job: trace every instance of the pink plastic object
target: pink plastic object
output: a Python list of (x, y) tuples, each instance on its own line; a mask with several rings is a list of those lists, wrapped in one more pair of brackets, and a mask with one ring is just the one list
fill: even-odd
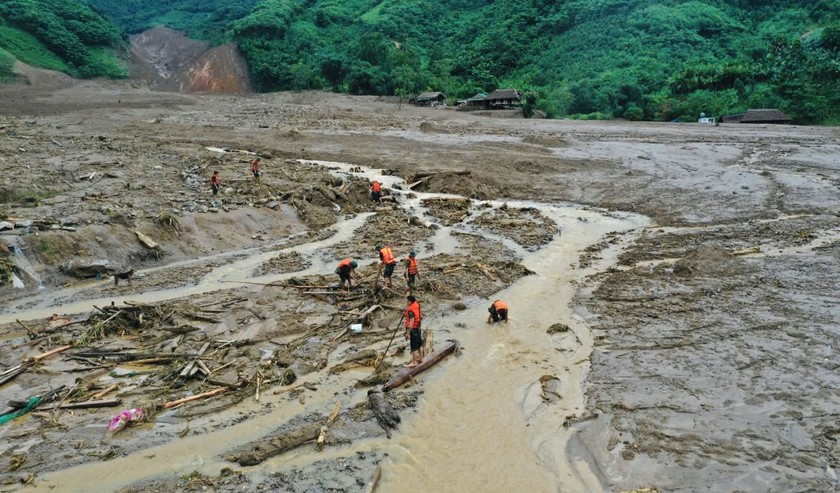
[(141, 421), (144, 419), (145, 415), (143, 408), (135, 408), (133, 409), (124, 410), (113, 418), (112, 419), (108, 427), (108, 433), (114, 434), (122, 430), (132, 421)]

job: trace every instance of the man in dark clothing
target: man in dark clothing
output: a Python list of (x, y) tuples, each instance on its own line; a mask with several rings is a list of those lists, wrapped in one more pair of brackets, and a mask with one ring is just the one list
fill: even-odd
[(422, 317), (419, 302), (412, 294), (407, 297), (407, 308), (404, 315), (406, 332), (404, 338), (410, 341), (410, 349), (412, 358), (407, 367), (415, 367), (422, 363), (422, 352), (423, 342), (421, 332), (421, 321)]
[(347, 282), (348, 288), (348, 292), (352, 286), (352, 280), (354, 276), (355, 270), (358, 266), (357, 261), (347, 258), (340, 262), (335, 272), (339, 275), (341, 287), (343, 290), (345, 281)]
[(488, 310), (490, 314), (488, 317), (487, 323), (491, 323), (491, 321), (494, 323), (502, 321), (507, 322), (508, 320), (508, 308), (505, 302), (499, 300), (495, 300)]
[(377, 203), (381, 203), (381, 199), (382, 195), (380, 182), (374, 180), (370, 187), (371, 193), (371, 197), (372, 201)]
[(217, 195), (220, 189), (221, 183), (219, 173), (218, 171), (214, 171), (210, 181), (212, 193), (215, 197)]
[(393, 254), (392, 249), (388, 246), (377, 245), (376, 250), (379, 254), (380, 260), (383, 262), (380, 266), (380, 273), (384, 266), (384, 271), (383, 276), (385, 285), (389, 288), (391, 288), (391, 278), (398, 261)]

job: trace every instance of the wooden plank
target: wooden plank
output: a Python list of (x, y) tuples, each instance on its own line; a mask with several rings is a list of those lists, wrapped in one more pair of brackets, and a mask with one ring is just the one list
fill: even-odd
[(455, 351), (458, 346), (457, 341), (451, 340), (445, 343), (442, 349), (426, 358), (420, 365), (412, 368), (407, 367), (397, 372), (383, 387), (383, 391), (389, 391), (402, 385), (418, 374), (428, 369), (436, 364)]
[(57, 407), (60, 409), (75, 409), (92, 408), (113, 407), (118, 406), (123, 402), (119, 399), (111, 399), (109, 400), (94, 400), (81, 402), (71, 403), (62, 404)]

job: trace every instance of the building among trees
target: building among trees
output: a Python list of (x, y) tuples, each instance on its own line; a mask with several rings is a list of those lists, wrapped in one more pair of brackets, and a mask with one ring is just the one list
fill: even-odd
[(745, 113), (730, 115), (726, 115), (721, 118), (724, 123), (765, 123), (786, 124), (792, 120), (785, 113), (777, 109), (748, 109)]

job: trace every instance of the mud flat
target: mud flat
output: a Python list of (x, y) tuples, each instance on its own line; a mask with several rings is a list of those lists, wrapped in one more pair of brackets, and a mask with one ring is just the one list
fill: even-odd
[[(436, 491), (746, 491), (830, 491), (838, 487), (837, 307), (839, 132), (831, 128), (515, 120), (403, 107), (385, 99), (310, 92), (241, 97), (168, 95), (86, 83), (54, 88), (3, 86), (0, 113), (0, 216), (15, 229), (0, 232), (0, 268), (15, 274), (24, 287), (0, 284), (1, 370), (24, 363), (25, 371), (0, 388), (0, 406), (59, 388), (55, 399), (0, 428), (1, 491), (361, 491), (379, 468), (381, 492), (421, 486)], [(373, 246), (391, 243), (399, 257), (418, 252), (424, 326), (435, 341), (458, 338), (463, 349), (387, 399), (403, 419), (389, 441), (368, 404), (367, 389), (385, 380), (372, 369), (387, 345), (404, 304), (401, 267), (389, 292), (371, 284), (377, 268)], [(333, 268), (346, 255), (358, 259), (363, 283), (351, 293), (339, 294)], [(108, 437), (105, 429), (116, 412), (139, 406), (149, 410), (150, 419)], [(254, 466), (232, 457), (254, 443), (294, 444)], [(110, 261), (99, 277), (80, 279), (59, 268), (67, 260)], [(510, 323), (486, 326), (486, 307), (497, 297), (511, 304)], [(87, 402), (104, 391), (119, 407), (68, 411), (56, 406)], [(366, 180), (380, 178), (391, 201), (376, 207), (367, 198)], [(387, 356), (384, 373), (405, 361), (405, 344), (399, 339)], [(211, 170), (220, 170), (224, 190), (214, 198), (206, 185)], [(164, 409), (164, 403), (227, 388), (203, 400)], [(260, 155), (264, 172), (259, 184), (248, 174), (248, 162)], [(112, 274), (133, 267), (134, 281), (114, 286)], [(153, 364), (114, 359), (152, 351)], [(28, 358), (66, 345), (74, 347), (32, 364)], [(157, 250), (138, 240), (137, 230), (160, 244)], [(365, 327), (359, 335), (345, 330), (357, 321)]]

